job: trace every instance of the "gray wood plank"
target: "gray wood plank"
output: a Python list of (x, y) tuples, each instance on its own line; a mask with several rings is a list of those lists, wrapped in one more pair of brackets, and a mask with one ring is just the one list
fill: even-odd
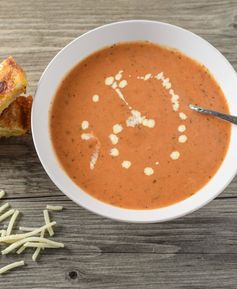
[[(24, 213), (20, 221), (21, 226), (38, 226), (43, 223), (42, 211), (47, 203), (63, 204), (66, 209), (61, 213), (54, 213), (53, 216), (58, 223), (55, 239), (66, 243), (66, 248), (61, 250), (46, 250), (37, 264), (31, 261), (31, 252), (24, 254), (28, 266), (1, 277), (0, 288), (9, 289), (98, 288), (151, 288), (168, 289), (237, 288), (237, 248), (236, 244), (237, 200), (236, 196), (237, 186), (237, 177), (218, 198), (202, 209), (181, 219), (162, 224), (130, 224), (120, 223), (97, 216), (79, 207), (65, 197), (51, 182), (41, 166), (34, 149), (31, 136), (29, 135), (23, 138), (0, 140), (0, 187), (8, 192), (7, 199)], [(29, 92), (33, 94), (41, 74), (48, 63), (57, 52), (71, 40), (92, 28), (115, 21), (130, 19), (147, 19), (163, 21), (182, 26), (202, 36), (218, 48), (237, 69), (237, 2), (229, 0), (192, 1), (120, 0), (116, 1), (106, 0), (72, 0), (64, 1), (28, 0), (24, 1), (10, 0), (0, 2), (0, 60), (12, 54), (26, 70), (30, 83)], [(1, 256), (0, 266), (16, 260), (15, 256), (11, 255), (6, 258)]]
[(157, 224), (129, 224), (110, 220), (96, 215), (81, 208), (63, 196), (61, 197), (49, 197), (20, 199), (8, 200), (12, 205), (13, 208), (18, 208), (23, 214), (19, 222), (21, 226), (37, 227), (43, 224), (42, 210), (45, 208), (46, 204), (59, 204), (64, 206), (65, 210), (62, 212), (53, 212), (49, 215), (58, 222), (58, 238), (67, 244), (68, 249), (74, 243), (80, 241), (76, 246), (76, 251), (81, 254), (90, 253), (90, 246), (94, 247), (102, 253), (157, 253), (161, 254), (172, 253), (199, 253), (208, 254), (237, 253), (237, 246), (235, 247), (237, 240), (233, 239), (237, 220), (237, 199), (227, 199), (215, 200), (207, 206), (185, 217), (170, 222)]
[[(64, 256), (58, 256), (55, 259), (49, 252), (46, 260), (41, 260), (43, 264), (37, 265), (30, 263), (26, 267), (21, 269), (20, 273), (16, 271), (12, 272), (10, 278), (17, 279), (14, 288), (36, 289), (71, 288), (106, 288), (110, 289), (121, 288), (159, 288), (163, 289), (172, 288), (186, 289), (193, 288), (199, 289), (208, 288), (235, 288), (232, 283), (236, 282), (236, 266), (235, 268), (236, 255), (232, 255), (228, 254), (223, 256), (217, 254), (201, 255), (194, 254), (192, 255), (174, 254), (167, 255), (159, 254), (155, 255), (147, 254), (140, 255), (130, 254), (119, 254), (113, 255), (109, 254), (105, 254), (87, 258), (79, 258), (78, 255), (69, 257), (67, 256), (73, 252), (65, 252)], [(2, 288), (9, 288), (9, 275), (5, 275), (1, 279)], [(228, 270), (223, 269), (224, 264), (228, 264)], [(71, 263), (69, 267), (66, 262), (69, 259)], [(76, 277), (74, 279), (70, 278), (69, 274)]]
[[(60, 213), (54, 213), (50, 216), (57, 221), (55, 240), (65, 242), (66, 248), (55, 251), (46, 250), (42, 255), (37, 264), (31, 261), (31, 250), (24, 254), (27, 264), (27, 268), (23, 268), (1, 277), (1, 285), (8, 289), (9, 279), (13, 288), (78, 288), (79, 284), (81, 288), (148, 288), (233, 288), (237, 281), (236, 271), (237, 251), (235, 231), (237, 217), (236, 208), (237, 200), (215, 200), (209, 205), (195, 213), (178, 220), (161, 224), (128, 224), (112, 221), (95, 215), (80, 208), (64, 197), (35, 199), (34, 203), (29, 199), (11, 200), (12, 206), (20, 209), (24, 213), (19, 224), (30, 226), (40, 226), (43, 222), (42, 211), (47, 203), (65, 205), (65, 210)], [(6, 258), (2, 257), (1, 264), (6, 264), (16, 259), (15, 255), (10, 255)], [(71, 275), (74, 270), (77, 274), (74, 281), (70, 276)], [(37, 279), (38, 285), (34, 283)]]

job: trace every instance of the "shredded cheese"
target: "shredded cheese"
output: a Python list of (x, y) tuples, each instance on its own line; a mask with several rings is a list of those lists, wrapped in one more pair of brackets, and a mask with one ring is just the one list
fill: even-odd
[[(35, 261), (36, 261), (37, 258), (40, 252), (41, 248), (38, 247), (38, 249), (37, 247), (33, 255), (32, 256), (32, 260)], [(41, 231), (40, 237), (43, 238), (45, 233), (45, 230)], [(26, 248), (25, 246), (24, 248)]]
[(13, 209), (11, 209), (9, 210), (0, 216), (0, 222), (4, 221), (4, 220), (13, 214), (15, 210)]
[(27, 233), (21, 234), (9, 235), (11, 236), (0, 237), (0, 243), (12, 243), (18, 240), (24, 239), (29, 237), (34, 236), (38, 234), (43, 230), (48, 229), (48, 228), (53, 226), (56, 225), (56, 222), (54, 221), (41, 227), (36, 229), (33, 231)]
[(27, 242), (22, 246), (27, 247), (29, 247), (42, 249), (47, 248), (58, 248), (58, 246), (54, 246), (49, 244), (37, 242)]
[(7, 203), (3, 204), (0, 208), (0, 214), (4, 211), (9, 207), (9, 203)]
[(19, 240), (5, 248), (2, 252), (2, 255), (5, 255), (16, 249), (22, 245), (28, 242), (40, 242), (44, 243), (57, 247), (57, 248), (64, 247), (64, 244), (62, 243), (56, 242), (45, 238), (39, 237), (30, 237), (26, 238)]
[(15, 210), (14, 213), (11, 218), (9, 222), (9, 224), (6, 232), (6, 236), (9, 236), (11, 233), (16, 220), (19, 214), (19, 211), (17, 210)]
[(25, 265), (24, 261), (23, 260), (21, 261), (15, 262), (5, 266), (0, 269), (0, 274), (2, 274), (17, 267)]
[(17, 254), (21, 254), (26, 248), (26, 246), (25, 248), (23, 244), (16, 252)]
[(63, 210), (63, 206), (57, 205), (47, 205), (46, 208), (48, 210), (56, 211), (60, 211)]
[(0, 199), (2, 199), (5, 195), (5, 191), (4, 190), (0, 190)]
[[(48, 225), (50, 223), (50, 219), (49, 215), (48, 210), (45, 210), (43, 211), (45, 223)], [(54, 231), (53, 231), (52, 227), (48, 227), (47, 229), (49, 233), (50, 236), (53, 236), (54, 235)]]
[[(17, 218), (19, 214), (19, 210), (11, 209), (5, 212), (5, 211), (9, 206), (8, 202), (0, 207), (0, 222), (11, 216), (8, 226), (4, 224), (3, 228), (7, 228), (6, 230), (4, 229), (0, 230), (1, 237), (0, 238), (0, 243), (5, 243), (10, 245), (0, 252), (4, 255), (16, 250), (16, 254), (21, 254), (27, 247), (37, 248), (32, 256), (32, 260), (35, 262), (41, 250), (45, 248), (59, 248), (64, 247), (64, 244), (50, 240), (44, 237), (46, 229), (48, 231), (51, 237), (54, 233), (52, 226), (56, 225), (56, 222), (50, 222), (49, 214), (48, 209), (50, 210), (59, 211), (63, 209), (63, 206), (47, 205), (46, 207), (47, 209), (43, 211), (45, 221), (45, 225), (38, 228), (26, 227), (19, 227), (19, 230), (23, 231), (27, 231), (27, 233), (15, 234), (11, 235), (13, 229)], [(18, 261), (10, 264), (0, 269), (0, 274), (4, 273), (14, 268), (24, 265), (24, 261)], [(0, 199), (4, 196), (5, 192), (0, 190)], [(36, 235), (40, 234), (40, 236)]]
[(20, 231), (24, 231), (29, 232), (34, 230), (38, 228), (28, 227), (19, 227), (19, 229)]

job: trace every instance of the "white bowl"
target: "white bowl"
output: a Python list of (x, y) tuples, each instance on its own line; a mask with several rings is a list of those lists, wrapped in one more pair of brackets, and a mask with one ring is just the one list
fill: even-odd
[(54, 152), (50, 138), (49, 123), (49, 111), (56, 89), (67, 72), (79, 62), (87, 56), (97, 50), (104, 47), (118, 42), (142, 40), (146, 40), (178, 49), (187, 55), (197, 60), (202, 63), (210, 70), (221, 87), (227, 99), (232, 114), (237, 115), (237, 77), (236, 73), (230, 64), (222, 54), (210, 44), (206, 41), (198, 36), (186, 30), (173, 25), (159, 22), (138, 20), (114, 23), (100, 27), (84, 34), (73, 41), (60, 51), (49, 64), (45, 70), (39, 82), (33, 104), (32, 117), (32, 130), (33, 138), (37, 153), (44, 168), (51, 179), (60, 190), (76, 203), (93, 212), (103, 216), (122, 221), (133, 222), (160, 222), (170, 220), (187, 214), (203, 206), (220, 194), (231, 181), (237, 172), (237, 126), (231, 128), (231, 138), (229, 148), (224, 161), (214, 177), (201, 189), (195, 194), (187, 199), (173, 205), (159, 209), (145, 210), (134, 210), (115, 207), (97, 200), (83, 191), (69, 178), (60, 165)]

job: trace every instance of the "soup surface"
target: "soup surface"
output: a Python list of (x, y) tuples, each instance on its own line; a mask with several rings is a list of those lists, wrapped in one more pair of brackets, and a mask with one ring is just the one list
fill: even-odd
[(91, 55), (73, 68), (64, 79), (57, 90), (52, 106), (50, 117), (50, 122), (52, 141), (57, 156), (64, 170), (75, 183), (89, 194), (102, 201), (116, 206), (137, 209), (151, 209), (170, 205), (189, 197), (196, 192), (210, 180), (220, 166), (224, 158), (228, 147), (230, 135), (230, 125), (220, 120), (194, 112), (187, 107), (190, 103), (228, 113), (228, 106), (222, 91), (205, 67), (176, 50), (172, 50), (147, 42), (133, 42), (117, 44), (103, 49)]

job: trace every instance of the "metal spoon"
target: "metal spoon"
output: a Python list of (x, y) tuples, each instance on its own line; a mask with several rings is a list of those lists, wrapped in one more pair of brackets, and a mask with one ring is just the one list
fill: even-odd
[(202, 107), (191, 104), (189, 106), (190, 110), (191, 109), (198, 112), (214, 116), (224, 120), (232, 123), (237, 125), (237, 116), (234, 116), (226, 114), (211, 110), (203, 108)]

